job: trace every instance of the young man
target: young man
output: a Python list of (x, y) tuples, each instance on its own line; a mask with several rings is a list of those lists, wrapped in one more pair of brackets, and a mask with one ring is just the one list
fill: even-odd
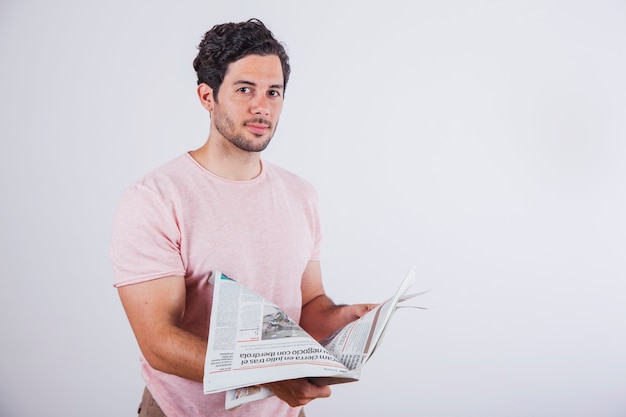
[(194, 63), (198, 78), (197, 92), (201, 105), (210, 113), (211, 123), (209, 138), (200, 148), (182, 155), (151, 173), (127, 189), (122, 198), (115, 217), (111, 251), (116, 287), (140, 348), (142, 373), (146, 383), (141, 415), (160, 413), (170, 416), (298, 416), (301, 406), (316, 398), (330, 396), (330, 387), (317, 387), (304, 378), (267, 384), (276, 396), (242, 406), (234, 411), (224, 411), (224, 394), (203, 395), (202, 381), (212, 295), (207, 276), (218, 269), (278, 305), (312, 335), (319, 340), (364, 314), (372, 305), (336, 305), (324, 293), (319, 259), (320, 231), (315, 190), (308, 182), (262, 159), (260, 153), (269, 144), (278, 123), (290, 70), (288, 58), (284, 48), (260, 21), (252, 19), (246, 22), (217, 25), (205, 34)]

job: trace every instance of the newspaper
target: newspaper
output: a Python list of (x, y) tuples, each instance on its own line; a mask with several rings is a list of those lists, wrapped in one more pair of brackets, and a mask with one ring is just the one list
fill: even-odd
[(218, 271), (212, 273), (210, 280), (214, 287), (213, 303), (209, 326), (208, 347), (205, 359), (203, 387), (205, 394), (227, 391), (225, 408), (230, 409), (246, 403), (273, 395), (270, 390), (259, 385), (271, 382), (305, 377), (317, 385), (325, 385), (356, 381), (360, 378), (362, 368), (380, 343), (391, 317), (402, 302), (426, 292), (406, 294), (415, 279), (415, 267), (409, 271), (394, 295), (357, 320), (350, 323), (325, 340), (318, 342), (282, 311), (277, 306)]

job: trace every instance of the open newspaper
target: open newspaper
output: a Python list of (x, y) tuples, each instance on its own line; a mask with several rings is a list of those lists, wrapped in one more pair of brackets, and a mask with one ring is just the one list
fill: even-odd
[(360, 378), (362, 368), (379, 344), (393, 314), (402, 302), (426, 292), (406, 294), (415, 279), (415, 268), (411, 268), (394, 295), (357, 320), (350, 323), (319, 343), (275, 305), (218, 271), (212, 273), (210, 280), (214, 288), (203, 383), (205, 394), (227, 391), (225, 408), (230, 409), (245, 403), (274, 395), (270, 390), (259, 385), (271, 382), (305, 377), (317, 385), (325, 385), (356, 381)]

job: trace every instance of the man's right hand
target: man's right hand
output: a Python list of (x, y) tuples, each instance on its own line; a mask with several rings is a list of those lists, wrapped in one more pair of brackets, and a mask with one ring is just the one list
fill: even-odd
[(313, 384), (306, 378), (299, 378), (301, 379), (296, 379), (281, 381), (265, 384), (262, 385), (271, 390), (276, 396), (284, 401), (292, 407), (302, 406), (307, 404), (317, 398), (328, 398), (331, 394), (331, 390), (329, 386), (320, 386)]

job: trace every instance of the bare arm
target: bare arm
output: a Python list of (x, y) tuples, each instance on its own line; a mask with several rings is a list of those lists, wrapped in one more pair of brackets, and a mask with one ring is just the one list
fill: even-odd
[(117, 290), (140, 348), (145, 358), (152, 367), (165, 373), (174, 374), (187, 379), (202, 382), (204, 370), (204, 362), (207, 346), (207, 341), (178, 327), (184, 314), (186, 290), (183, 277), (169, 277), (121, 287)]

